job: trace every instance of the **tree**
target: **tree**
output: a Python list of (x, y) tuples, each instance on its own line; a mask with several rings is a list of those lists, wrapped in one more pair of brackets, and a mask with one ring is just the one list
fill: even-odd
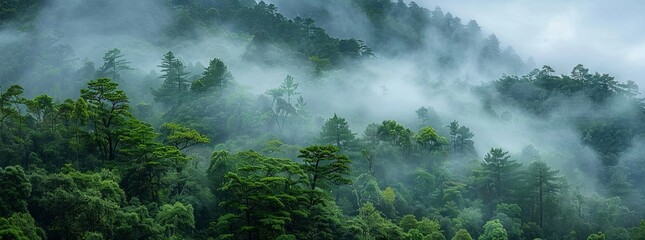
[(487, 222), (484, 226), (484, 233), (477, 238), (480, 240), (508, 240), (508, 236), (506, 231), (501, 223), (498, 219), (494, 219)]
[(399, 227), (401, 227), (403, 231), (407, 232), (412, 229), (416, 229), (418, 224), (418, 223), (415, 216), (410, 214), (406, 214), (408, 215), (403, 216), (399, 222)]
[(31, 100), (26, 100), (25, 104), (27, 107), (27, 111), (34, 120), (38, 123), (39, 127), (45, 127), (42, 130), (50, 131), (50, 133), (54, 133), (58, 108), (52, 97), (45, 95), (40, 95)]
[(200, 133), (196, 130), (183, 126), (177, 123), (163, 123), (160, 130), (161, 133), (162, 141), (165, 144), (176, 147), (178, 150), (182, 151), (195, 145), (200, 144), (206, 144), (210, 142), (210, 139), (206, 136)]
[(336, 153), (340, 150), (337, 147), (329, 145), (326, 146), (314, 145), (305, 148), (300, 151), (301, 154), (298, 157), (303, 159), (303, 170), (309, 175), (310, 189), (314, 190), (318, 187), (327, 183), (338, 184), (347, 184), (351, 183), (351, 180), (345, 177), (350, 173), (350, 168), (351, 161), (344, 155)]
[(19, 166), (9, 166), (4, 168), (0, 168), (0, 185), (2, 186), (0, 189), (0, 216), (8, 216), (13, 213), (22, 212), (27, 212), (27, 203), (32, 189), (32, 185), (27, 178), (23, 169)]
[(631, 232), (631, 235), (632, 239), (639, 240), (645, 240), (645, 220), (641, 220), (639, 226), (633, 228)]
[(558, 184), (559, 177), (557, 175), (559, 171), (557, 170), (552, 170), (545, 162), (541, 161), (535, 161), (529, 165), (526, 174), (527, 174), (526, 185), (527, 189), (538, 198), (538, 207), (539, 225), (542, 229), (544, 220), (544, 201), (546, 196), (557, 193), (560, 187)]
[(220, 59), (216, 58), (210, 60), (208, 67), (204, 71), (201, 78), (192, 82), (191, 87), (191, 91), (199, 93), (216, 92), (220, 91), (227, 85), (230, 80), (231, 76), (230, 72), (228, 72), (227, 67)]
[(159, 77), (164, 80), (160, 88), (152, 91), (156, 102), (160, 102), (168, 106), (174, 106), (182, 102), (182, 100), (189, 89), (189, 84), (186, 77), (189, 73), (185, 71), (186, 66), (178, 59), (175, 56), (175, 55), (170, 51), (163, 55), (162, 62), (158, 67), (162, 68), (161, 72), (164, 73)]
[(121, 77), (120, 72), (124, 70), (135, 70), (128, 65), (132, 62), (122, 59), (124, 56), (119, 49), (115, 48), (110, 50), (105, 54), (103, 58), (104, 62), (102, 66), (98, 69), (96, 74), (98, 78), (110, 78), (115, 81), (118, 82), (122, 81)]
[(495, 199), (502, 201), (508, 197), (517, 177), (517, 171), (521, 165), (514, 160), (509, 160), (508, 152), (503, 151), (501, 148), (492, 148), (489, 153), (486, 154), (484, 160), (481, 164), (483, 172), (483, 175), (486, 186), (489, 190), (494, 190)]
[(193, 213), (193, 209), (192, 205), (188, 204), (183, 204), (180, 202), (176, 202), (173, 204), (166, 204), (161, 206), (159, 212), (156, 217), (156, 221), (165, 229), (165, 235), (167, 238), (176, 237), (185, 238), (191, 236), (195, 228), (195, 222)]
[(401, 150), (406, 153), (410, 153), (413, 147), (412, 140), (413, 134), (411, 130), (403, 127), (393, 120), (387, 120), (382, 122), (382, 124), (378, 126), (377, 133), (378, 139), (389, 143), (397, 147)]
[(7, 118), (21, 114), (20, 113), (20, 108), (17, 107), (25, 100), (21, 96), (24, 90), (21, 86), (15, 85), (11, 85), (5, 92), (0, 94), (0, 124), (2, 124), (2, 128), (0, 130), (4, 130), (4, 123)]
[[(92, 141), (87, 141), (89, 134), (86, 130), (88, 120), (92, 113), (89, 111), (87, 102), (82, 97), (74, 101), (71, 99), (66, 99), (63, 103), (59, 105), (59, 117), (60, 117), (65, 130), (67, 141), (68, 139), (67, 146), (69, 150), (66, 157), (70, 160), (73, 159), (76, 166), (78, 169), (80, 166), (80, 156), (82, 151), (86, 149), (88, 145), (90, 145)], [(69, 155), (73, 153), (73, 157)]]
[(344, 118), (338, 117), (335, 113), (334, 116), (326, 121), (323, 126), (320, 136), (322, 144), (333, 144), (341, 150), (347, 150), (354, 141), (355, 139), (355, 134), (351, 132), (347, 123)]
[(156, 202), (161, 200), (161, 194), (168, 191), (163, 191), (167, 186), (162, 182), (162, 178), (170, 171), (174, 169), (176, 172), (180, 172), (187, 160), (186, 156), (177, 148), (173, 146), (167, 146), (155, 140), (158, 134), (154, 132), (153, 128), (148, 124), (132, 118), (127, 124), (127, 130), (122, 134), (123, 148), (119, 151), (131, 161), (123, 166), (124, 170), (123, 177), (121, 181), (122, 186), (129, 196), (135, 196), (144, 201), (151, 201)]
[(448, 143), (447, 139), (445, 137), (439, 136), (433, 128), (428, 126), (423, 128), (419, 130), (419, 133), (414, 136), (415, 141), (421, 148), (423, 150), (429, 153), (436, 152), (434, 151), (439, 151), (442, 147)]
[(441, 123), (441, 119), (440, 117), (434, 109), (434, 108), (430, 107), (426, 108), (427, 107), (421, 107), (415, 111), (419, 120), (421, 120), (421, 126), (428, 126), (432, 125), (437, 126), (443, 125)]
[(496, 213), (493, 219), (498, 219), (502, 224), (507, 231), (507, 233), (510, 239), (520, 239), (523, 233), (522, 227), (522, 223), (521, 219), (522, 215), (521, 208), (516, 204), (510, 204), (502, 203), (497, 205), (496, 209)]
[(600, 232), (596, 233), (594, 233), (589, 235), (587, 238), (587, 240), (605, 240), (606, 235), (604, 233)]
[[(303, 109), (306, 104), (303, 98), (297, 90), (299, 84), (293, 81), (295, 80), (289, 74), (278, 88), (267, 90), (265, 94), (270, 97), (266, 110), (278, 128), (279, 132), (282, 133), (287, 120), (290, 116), (301, 115), (305, 114)], [(300, 96), (296, 100), (295, 104), (291, 102), (298, 95)]]
[(23, 240), (35, 240), (46, 239), (45, 233), (42, 229), (37, 226), (34, 220), (29, 213), (14, 213), (7, 217), (0, 217), (0, 239)]
[(89, 82), (87, 89), (81, 89), (81, 96), (88, 105), (90, 125), (92, 129), (92, 139), (96, 144), (102, 154), (102, 160), (114, 160), (120, 143), (120, 136), (122, 133), (124, 122), (131, 116), (129, 109), (128, 99), (124, 92), (118, 89), (118, 84), (107, 78), (100, 78)]
[(69, 165), (65, 165), (59, 173), (48, 174), (41, 171), (31, 173), (29, 179), (33, 186), (32, 196), (29, 200), (29, 209), (37, 223), (45, 229), (48, 238), (55, 239), (81, 239), (86, 233), (91, 232), (102, 234), (105, 238), (112, 239), (113, 230), (119, 215), (120, 206), (124, 205), (126, 197), (123, 191), (117, 183), (118, 176), (107, 170), (95, 173), (82, 173), (75, 170)]
[(464, 153), (465, 151), (469, 153), (474, 153), (474, 144), (471, 139), (475, 136), (474, 135), (469, 128), (464, 126), (460, 126), (456, 120), (452, 122), (447, 127), (449, 128), (452, 139), (452, 151), (455, 153)]
[(471, 240), (473, 239), (466, 229), (461, 229), (457, 231), (455, 235), (451, 240)]
[(360, 208), (357, 218), (359, 222), (362, 229), (362, 235), (357, 237), (361, 239), (403, 239), (403, 231), (396, 225), (389, 220), (382, 217), (380, 212), (374, 207), (372, 203), (367, 203)]
[[(303, 186), (304, 174), (298, 164), (288, 159), (268, 158), (254, 152), (246, 152), (237, 154), (241, 157), (236, 169), (225, 174), (226, 182), (219, 190), (225, 193), (224, 198), (220, 205), (226, 207), (227, 212), (219, 217), (217, 223), (211, 225), (213, 232), (231, 237), (235, 236), (239, 238), (243, 236), (248, 239), (270, 239), (275, 238), (285, 233), (285, 225), (289, 223), (295, 215), (307, 215), (302, 209), (294, 208), (301, 197), (298, 191)], [(219, 161), (228, 161), (223, 159)]]

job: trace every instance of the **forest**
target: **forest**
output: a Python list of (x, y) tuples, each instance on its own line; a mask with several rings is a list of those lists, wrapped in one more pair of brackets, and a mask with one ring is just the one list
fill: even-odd
[(569, 70), (538, 66), (531, 57), (522, 57), (493, 34), (484, 33), (476, 20), (465, 21), (438, 7), (431, 10), (412, 1), (370, 0), (289, 1), (217, 0), (142, 0), (138, 1), (66, 0), (0, 0), (0, 238), (11, 240), (60, 239), (328, 239), (481, 240), (560, 239), (564, 240), (645, 239), (645, 147), (645, 102), (634, 80), (618, 80), (608, 73), (599, 73), (585, 67), (584, 61)]

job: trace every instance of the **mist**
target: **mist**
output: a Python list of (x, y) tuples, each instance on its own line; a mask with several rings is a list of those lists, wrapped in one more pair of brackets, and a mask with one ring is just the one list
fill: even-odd
[(439, 0), (435, 1), (416, 1), (420, 5), (431, 9), (438, 6), (463, 18), (476, 19), (482, 26), (484, 32), (494, 33), (507, 44), (511, 45), (523, 56), (532, 56), (538, 66), (549, 65), (564, 73), (573, 66), (581, 63), (600, 72), (609, 73), (619, 79), (636, 81), (641, 86), (645, 84), (645, 59), (643, 59), (645, 48), (645, 34), (640, 30), (644, 19), (640, 12), (645, 11), (645, 6), (639, 2), (629, 0), (613, 2), (591, 1), (544, 1), (540, 2), (522, 1), (483, 1), (473, 0), (456, 2)]
[[(203, 32), (193, 39), (167, 43), (156, 40), (172, 23), (172, 11), (153, 1), (141, 1), (134, 4), (124, 1), (105, 2), (83, 1), (50, 2), (37, 17), (36, 26), (40, 35), (53, 35), (57, 44), (71, 47), (73, 68), (80, 68), (85, 60), (100, 64), (103, 53), (114, 48), (120, 48), (135, 70), (127, 73), (128, 79), (124, 86), (133, 98), (133, 102), (150, 101), (150, 97), (138, 98), (150, 94), (138, 92), (159, 87), (161, 79), (151, 86), (141, 86), (137, 79), (152, 71), (159, 71), (158, 65), (163, 54), (172, 50), (184, 63), (205, 65), (211, 58), (218, 57), (226, 63), (235, 80), (252, 93), (258, 95), (279, 85), (286, 75), (292, 75), (301, 85), (302, 94), (307, 102), (307, 110), (324, 119), (336, 113), (347, 118), (350, 126), (359, 136), (368, 124), (390, 119), (398, 121), (414, 129), (418, 128), (418, 119), (414, 111), (423, 106), (432, 107), (440, 117), (441, 125), (431, 126), (445, 133), (447, 124), (455, 119), (475, 132), (474, 140), (479, 159), (491, 148), (500, 147), (511, 151), (516, 159), (524, 146), (532, 145), (546, 153), (555, 152), (563, 155), (562, 159), (554, 159), (550, 164), (568, 174), (579, 171), (578, 167), (583, 166), (590, 168), (587, 162), (598, 162), (592, 151), (581, 143), (572, 126), (562, 125), (556, 128), (545, 127), (553, 123), (536, 120), (519, 109), (505, 108), (496, 110), (500, 113), (506, 111), (512, 114), (512, 120), (502, 120), (483, 111), (481, 99), (469, 90), (495, 80), (495, 76), (479, 72), (467, 62), (454, 69), (446, 71), (436, 62), (433, 44), (443, 45), (448, 40), (435, 33), (434, 29), (423, 30), (430, 40), (420, 53), (399, 48), (405, 44), (390, 44), (386, 50), (375, 49), (375, 58), (355, 62), (350, 68), (332, 71), (317, 79), (311, 76), (311, 66), (294, 66), (288, 59), (268, 65), (260, 64), (243, 56), (250, 43), (250, 37), (222, 32)], [(335, 1), (323, 4), (316, 2), (306, 2), (302, 4), (289, 4), (275, 1), (276, 6), (290, 17), (305, 15), (301, 10), (322, 8), (329, 14), (321, 24), (338, 37), (365, 39), (366, 43), (375, 42), (371, 23), (355, 6), (344, 1)], [(2, 41), (11, 42), (15, 34), (6, 33)], [(490, 25), (482, 29), (505, 29), (504, 26)], [(446, 4), (445, 13), (451, 13), (453, 5)], [(475, 54), (465, 57), (465, 61), (473, 61)], [(588, 188), (595, 188), (594, 182), (586, 182)], [(507, 41), (504, 33), (497, 33), (503, 41)], [(322, 126), (312, 126), (311, 133)], [(385, 53), (391, 51), (401, 52), (395, 55)], [(427, 2), (418, 2), (422, 6), (426, 5), (431, 9)], [(519, 52), (541, 52), (527, 49)], [(46, 90), (38, 93), (57, 94)], [(591, 171), (588, 177), (592, 177), (598, 173)], [(65, 95), (57, 99), (75, 96)], [(557, 67), (564, 62), (555, 62)], [(584, 164), (577, 162), (585, 158)], [(199, 71), (190, 75), (200, 75)], [(531, 34), (518, 34), (527, 37)], [(510, 41), (517, 41), (509, 36)], [(226, 27), (235, 29), (234, 25)]]
[[(270, 0), (266, 4), (275, 4), (277, 19), (292, 24), (299, 19), (312, 18), (332, 41), (358, 40), (374, 54), (325, 56), (315, 41), (302, 46), (268, 37), (267, 30), (252, 28), (223, 9), (244, 6), (256, 6), (249, 1), (189, 1), (185, 4), (154, 1), (73, 1), (57, 0), (45, 3), (32, 20), (28, 31), (8, 27), (0, 28), (0, 51), (5, 52), (3, 60), (14, 59), (9, 67), (0, 69), (0, 92), (13, 84), (22, 85), (27, 100), (46, 93), (60, 103), (67, 98), (80, 98), (79, 90), (95, 77), (105, 52), (118, 48), (131, 69), (122, 71), (120, 86), (128, 96), (134, 115), (160, 132), (165, 122), (175, 122), (204, 133), (211, 140), (185, 155), (195, 162), (190, 170), (196, 176), (209, 175), (219, 150), (227, 150), (233, 156), (236, 152), (250, 149), (274, 157), (297, 157), (297, 149), (319, 143), (323, 138), (321, 130), (334, 114), (345, 119), (357, 142), (368, 140), (370, 125), (393, 119), (416, 135), (424, 127), (431, 127), (447, 139), (443, 151), (425, 153), (417, 145), (415, 154), (393, 153), (399, 147), (384, 140), (374, 146), (362, 143), (344, 152), (355, 160), (358, 169), (351, 173), (357, 182), (368, 175), (382, 173), (375, 189), (410, 184), (409, 177), (421, 169), (443, 177), (444, 172), (454, 175), (451, 180), (465, 186), (476, 181), (486, 158), (493, 148), (501, 148), (526, 171), (537, 159), (524, 157), (530, 145), (540, 152), (537, 158), (559, 172), (562, 196), (581, 194), (590, 199), (622, 197), (625, 205), (634, 211), (640, 211), (642, 171), (633, 169), (641, 160), (644, 138), (636, 121), (641, 117), (642, 103), (635, 97), (616, 89), (615, 94), (598, 100), (584, 90), (570, 92), (546, 89), (539, 80), (557, 78), (562, 81), (576, 78), (570, 70), (580, 63), (593, 72), (607, 73), (621, 84), (630, 80), (645, 86), (645, 34), (638, 30), (644, 8), (635, 2), (606, 3), (581, 1), (544, 3), (487, 1), (424, 1), (399, 3), (400, 9), (415, 9), (408, 12), (391, 10), (384, 13), (385, 28), (354, 1), (294, 1)], [(164, 87), (161, 59), (169, 50), (187, 67), (186, 82), (202, 81), (204, 69), (214, 57), (222, 61), (231, 77), (226, 89), (210, 95), (188, 94), (181, 99), (186, 105), (161, 103), (155, 91)], [(454, 121), (472, 130), (473, 153), (452, 153), (449, 125)], [(476, 185), (463, 189), (465, 198), (474, 198), (457, 205), (468, 215), (467, 209), (479, 208), (479, 215), (493, 218), (496, 201), (477, 199)], [(358, 189), (337, 185), (326, 194), (336, 194), (339, 212), (356, 215), (363, 202), (348, 203)], [(271, 92), (285, 84), (288, 75), (299, 85), (280, 125), (278, 100)], [(598, 146), (605, 127), (625, 127), (639, 131), (616, 130), (621, 147), (604, 151)], [(371, 149), (382, 166), (366, 171), (364, 149)], [(427, 208), (405, 213), (444, 219), (443, 210)], [(218, 209), (201, 217), (212, 221), (227, 209), (209, 206), (202, 209)], [(630, 191), (621, 195), (613, 193), (614, 182), (626, 183)], [(435, 114), (424, 120), (415, 112), (423, 106)], [(452, 235), (458, 230), (443, 219), (441, 230)], [(427, 17), (425, 25), (409, 24), (421, 13)], [(269, 151), (271, 140), (277, 140), (285, 150)], [(458, 225), (478, 234), (483, 233), (482, 226)], [(622, 168), (631, 168), (625, 180), (615, 180)], [(633, 214), (622, 227), (631, 227), (641, 212)], [(413, 165), (408, 162), (427, 159), (439, 162)], [(401, 218), (393, 210), (383, 215), (397, 221)], [(583, 229), (584, 234), (606, 229), (594, 226)], [(309, 31), (301, 41), (314, 38), (314, 30)], [(554, 72), (543, 70), (542, 65), (553, 66)], [(410, 191), (396, 194), (412, 199)], [(194, 199), (174, 197), (195, 205)], [(211, 187), (215, 195), (224, 187)], [(306, 104), (294, 103), (300, 95)], [(603, 16), (614, 9), (622, 13)], [(377, 210), (386, 212), (384, 205), (377, 205)], [(238, 165), (226, 163), (229, 170)], [(195, 14), (201, 7), (209, 10)]]

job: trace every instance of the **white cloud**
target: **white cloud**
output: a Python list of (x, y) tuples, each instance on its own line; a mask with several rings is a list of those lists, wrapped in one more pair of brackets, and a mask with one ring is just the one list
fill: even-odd
[(583, 64), (593, 71), (611, 74), (619, 81), (633, 80), (645, 88), (645, 33), (642, 29), (645, 18), (645, 4), (638, 0), (594, 1), (579, 0), (563, 1), (552, 0), (540, 1), (517, 0), (513, 1), (487, 0), (463, 0), (459, 1), (445, 0), (420, 0), (416, 2), (432, 10), (436, 4), (446, 12), (450, 12), (463, 19), (474, 19), (479, 22), (485, 33), (495, 33), (504, 45), (511, 45), (523, 57), (533, 56), (538, 65), (550, 65), (560, 72), (565, 73), (578, 64)]

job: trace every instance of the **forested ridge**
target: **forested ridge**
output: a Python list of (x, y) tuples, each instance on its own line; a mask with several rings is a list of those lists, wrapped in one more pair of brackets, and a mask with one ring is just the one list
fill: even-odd
[(289, 5), (288, 1), (257, 2), (249, 0), (93, 1), (18, 1), (0, 1), (0, 220), (1, 239), (507, 239), (645, 239), (643, 143), (645, 132), (645, 103), (635, 82), (617, 80), (609, 74), (597, 73), (580, 64), (564, 75), (546, 65), (536, 69), (530, 58), (525, 61), (509, 47), (504, 47), (494, 34), (485, 36), (475, 20), (465, 22), (440, 8), (429, 10), (411, 2), (380, 0), (310, 1)]

